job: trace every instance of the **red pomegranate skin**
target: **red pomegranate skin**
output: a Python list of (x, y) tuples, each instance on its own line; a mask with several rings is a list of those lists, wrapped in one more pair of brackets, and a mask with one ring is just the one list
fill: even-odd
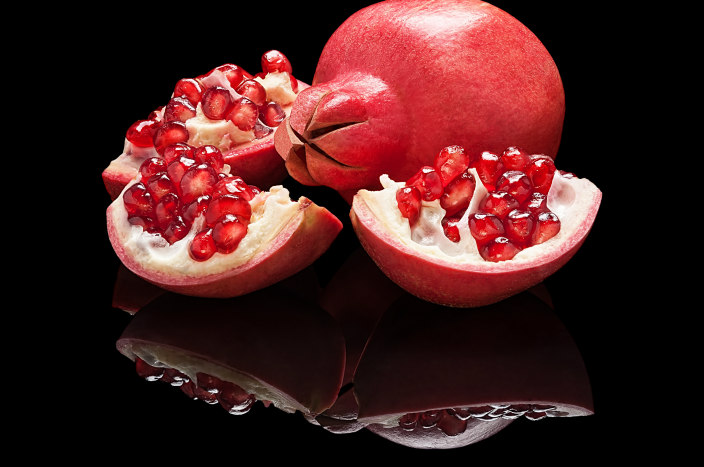
[(360, 188), (378, 188), (378, 176), (386, 172), (395, 180), (407, 179), (443, 147), (452, 144), (463, 145), (469, 152), (490, 151), (499, 152), (513, 144), (531, 152), (556, 156), (561, 139), (565, 106), (563, 85), (556, 64), (540, 40), (522, 23), (504, 11), (484, 2), (451, 0), (381, 1), (356, 12), (335, 31), (322, 51), (311, 87), (300, 93), (292, 108), (288, 123), (277, 128), (277, 137), (290, 143), (276, 145), (291, 175), (303, 184), (331, 186), (348, 199)]

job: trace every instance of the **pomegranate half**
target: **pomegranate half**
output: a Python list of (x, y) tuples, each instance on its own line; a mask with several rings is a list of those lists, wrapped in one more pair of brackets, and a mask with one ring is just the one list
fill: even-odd
[(350, 214), (353, 226), (362, 245), (384, 273), (408, 292), (423, 299), (448, 306), (473, 307), (494, 303), (539, 283), (563, 266), (583, 244), (593, 224), (601, 202), (601, 191), (590, 181), (556, 169), (551, 157), (540, 154), (531, 154), (513, 146), (498, 155), (486, 151), (476, 158), (472, 157), (460, 146), (448, 146), (436, 154), (432, 165), (423, 167), (405, 182), (396, 182), (386, 175), (380, 177), (383, 189), (378, 191), (360, 190), (354, 197)]
[(170, 143), (183, 142), (193, 146), (214, 145), (222, 152), (225, 161), (233, 171), (254, 185), (267, 188), (282, 181), (288, 173), (274, 147), (274, 131), (288, 115), (298, 92), (308, 85), (293, 78), (291, 62), (280, 51), (272, 50), (263, 54), (261, 59), (262, 71), (254, 76), (237, 65), (229, 63), (221, 65), (198, 77), (181, 79), (175, 85), (168, 102), (151, 113), (147, 118), (134, 122), (127, 131), (123, 151), (103, 172), (102, 177), (109, 194), (113, 200), (133, 177), (144, 160), (153, 157), (163, 157), (163, 149)]
[(379, 2), (356, 12), (335, 31), (322, 51), (311, 86), (299, 93), (287, 121), (276, 130), (276, 146), (293, 178), (304, 184), (329, 186), (339, 192), (349, 201), (360, 188), (378, 189), (380, 175), (387, 174), (398, 180), (409, 178), (421, 165), (429, 163), (434, 153), (450, 144), (458, 144), (475, 154), (485, 150), (498, 152), (511, 145), (518, 145), (531, 152), (555, 156), (561, 139), (564, 116), (564, 91), (560, 75), (552, 58), (541, 42), (526, 26), (502, 10), (484, 2), (473, 0), (412, 0)]

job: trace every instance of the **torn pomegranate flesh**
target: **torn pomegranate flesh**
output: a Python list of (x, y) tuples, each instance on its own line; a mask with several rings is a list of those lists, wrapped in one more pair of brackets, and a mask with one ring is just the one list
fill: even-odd
[(249, 412), (256, 400), (255, 396), (245, 391), (239, 386), (235, 384), (204, 373), (197, 373), (195, 382), (189, 377), (178, 370), (171, 368), (156, 367), (148, 364), (138, 356), (135, 360), (137, 374), (148, 381), (162, 381), (179, 388), (190, 398), (204, 401), (209, 404), (219, 404), (231, 414), (239, 415)]
[[(151, 113), (147, 119), (137, 121), (126, 131), (126, 139), (135, 146), (145, 148), (153, 147), (161, 156), (166, 147), (175, 143), (188, 142), (190, 134), (184, 122), (196, 116), (196, 108), (200, 105), (204, 115), (212, 120), (229, 120), (243, 131), (254, 131), (254, 138), (259, 139), (269, 135), (283, 120), (285, 116), (279, 104), (273, 101), (268, 101), (265, 88), (248, 73), (235, 64), (224, 64), (215, 68), (208, 73), (194, 78), (183, 78), (176, 83), (170, 100), (166, 105)], [(256, 76), (264, 77), (271, 72), (280, 72), (287, 73), (294, 92), (297, 92), (297, 80), (291, 75), (291, 63), (280, 51), (272, 50), (263, 54), (261, 62), (263, 71)], [(226, 88), (215, 84), (206, 85), (208, 76), (216, 71), (223, 72), (235, 94)]]
[(204, 261), (210, 258), (217, 252), (225, 254), (233, 252), (247, 233), (247, 228), (252, 214), (250, 200), (260, 192), (257, 187), (247, 184), (241, 177), (220, 172), (224, 165), (221, 151), (213, 146), (192, 147), (184, 143), (176, 143), (165, 148), (165, 158), (155, 157), (144, 160), (139, 169), (140, 179), (124, 191), (123, 200), (129, 223), (142, 227), (147, 232), (160, 235), (170, 244), (186, 238), (198, 216), (204, 216), (203, 228), (190, 240), (189, 251), (192, 258), (197, 261)]
[[(473, 169), (488, 192), (478, 205), (478, 210), (468, 216), (469, 229), (483, 259), (494, 262), (510, 260), (521, 250), (546, 241), (555, 236), (560, 230), (560, 219), (547, 208), (546, 200), (556, 168), (553, 159), (545, 155), (531, 155), (515, 147), (509, 147), (501, 155), (485, 152), (473, 159), (459, 146), (448, 146), (437, 154), (433, 167), (426, 166), (406, 181), (405, 185), (396, 192), (397, 203), (403, 217), (407, 218), (411, 227), (418, 221), (423, 201), (440, 200), (440, 205), (446, 212), (442, 227), (446, 237), (455, 243), (460, 241), (458, 223), (465, 213), (475, 190), (477, 181), (469, 169)], [(419, 194), (415, 195), (413, 190), (417, 190)]]

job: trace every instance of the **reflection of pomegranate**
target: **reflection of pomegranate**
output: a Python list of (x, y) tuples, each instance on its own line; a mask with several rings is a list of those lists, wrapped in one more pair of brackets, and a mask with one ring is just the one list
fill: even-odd
[(473, 158), (460, 146), (449, 146), (439, 151), (431, 165), (423, 167), (406, 181), (398, 183), (385, 176), (380, 177), (385, 189), (378, 191), (361, 190), (354, 198), (351, 211), (352, 223), (365, 249), (385, 273), (407, 291), (424, 299), (444, 305), (470, 307), (493, 303), (535, 285), (556, 271), (572, 257), (584, 241), (593, 223), (600, 204), (601, 192), (592, 183), (556, 169), (553, 159), (545, 155), (533, 155), (513, 146), (497, 155), (487, 152)]
[(544, 153), (554, 157), (560, 143), (564, 114), (564, 95), (561, 79), (552, 58), (535, 35), (516, 19), (494, 6), (479, 1), (413, 0), (380, 2), (356, 12), (335, 31), (320, 56), (312, 86), (300, 92), (287, 122), (276, 130), (276, 144), (290, 174), (303, 184), (330, 186), (340, 192), (349, 200), (359, 188), (378, 188), (379, 176), (385, 173), (398, 180), (407, 180), (421, 165), (427, 165), (440, 148), (452, 144), (462, 145), (473, 155), (485, 150), (496, 152), (517, 144), (532, 153)]
[(396, 443), (418, 448), (452, 448), (468, 445), (488, 438), (519, 418), (535, 420), (551, 417), (585, 416), (593, 413), (590, 383), (580, 354), (574, 342), (560, 321), (545, 303), (526, 291), (497, 304), (475, 309), (449, 309), (423, 301), (409, 295), (402, 297), (384, 314), (369, 340), (355, 373), (354, 391), (359, 404), (359, 422), (375, 433)]
[(175, 85), (170, 99), (165, 105), (154, 111), (145, 119), (136, 121), (127, 131), (123, 153), (105, 169), (102, 176), (108, 193), (114, 199), (134, 176), (144, 160), (153, 157), (164, 157), (164, 149), (171, 143), (187, 143), (193, 146), (213, 145), (221, 151), (225, 162), (236, 173), (250, 183), (266, 188), (283, 180), (287, 173), (273, 146), (273, 133), (287, 115), (299, 90), (307, 86), (293, 77), (291, 64), (281, 52), (273, 50), (262, 55), (262, 72), (253, 76), (235, 64), (224, 64), (198, 77), (181, 79)]

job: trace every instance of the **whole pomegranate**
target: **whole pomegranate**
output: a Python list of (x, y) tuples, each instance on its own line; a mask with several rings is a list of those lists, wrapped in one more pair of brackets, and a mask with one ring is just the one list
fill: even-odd
[(430, 164), (429, 155), (450, 144), (463, 145), (471, 154), (486, 151), (498, 152), (511, 145), (519, 146), (530, 152), (555, 156), (560, 142), (564, 117), (564, 91), (557, 67), (543, 44), (528, 28), (506, 12), (485, 2), (470, 0), (409, 0), (380, 2), (356, 12), (335, 31), (322, 51), (311, 87), (300, 92), (286, 122), (276, 130), (276, 149), (285, 160), (289, 173), (302, 184), (331, 186), (349, 200), (361, 188), (379, 188), (379, 175), (386, 173), (394, 179), (407, 179), (421, 166)]

